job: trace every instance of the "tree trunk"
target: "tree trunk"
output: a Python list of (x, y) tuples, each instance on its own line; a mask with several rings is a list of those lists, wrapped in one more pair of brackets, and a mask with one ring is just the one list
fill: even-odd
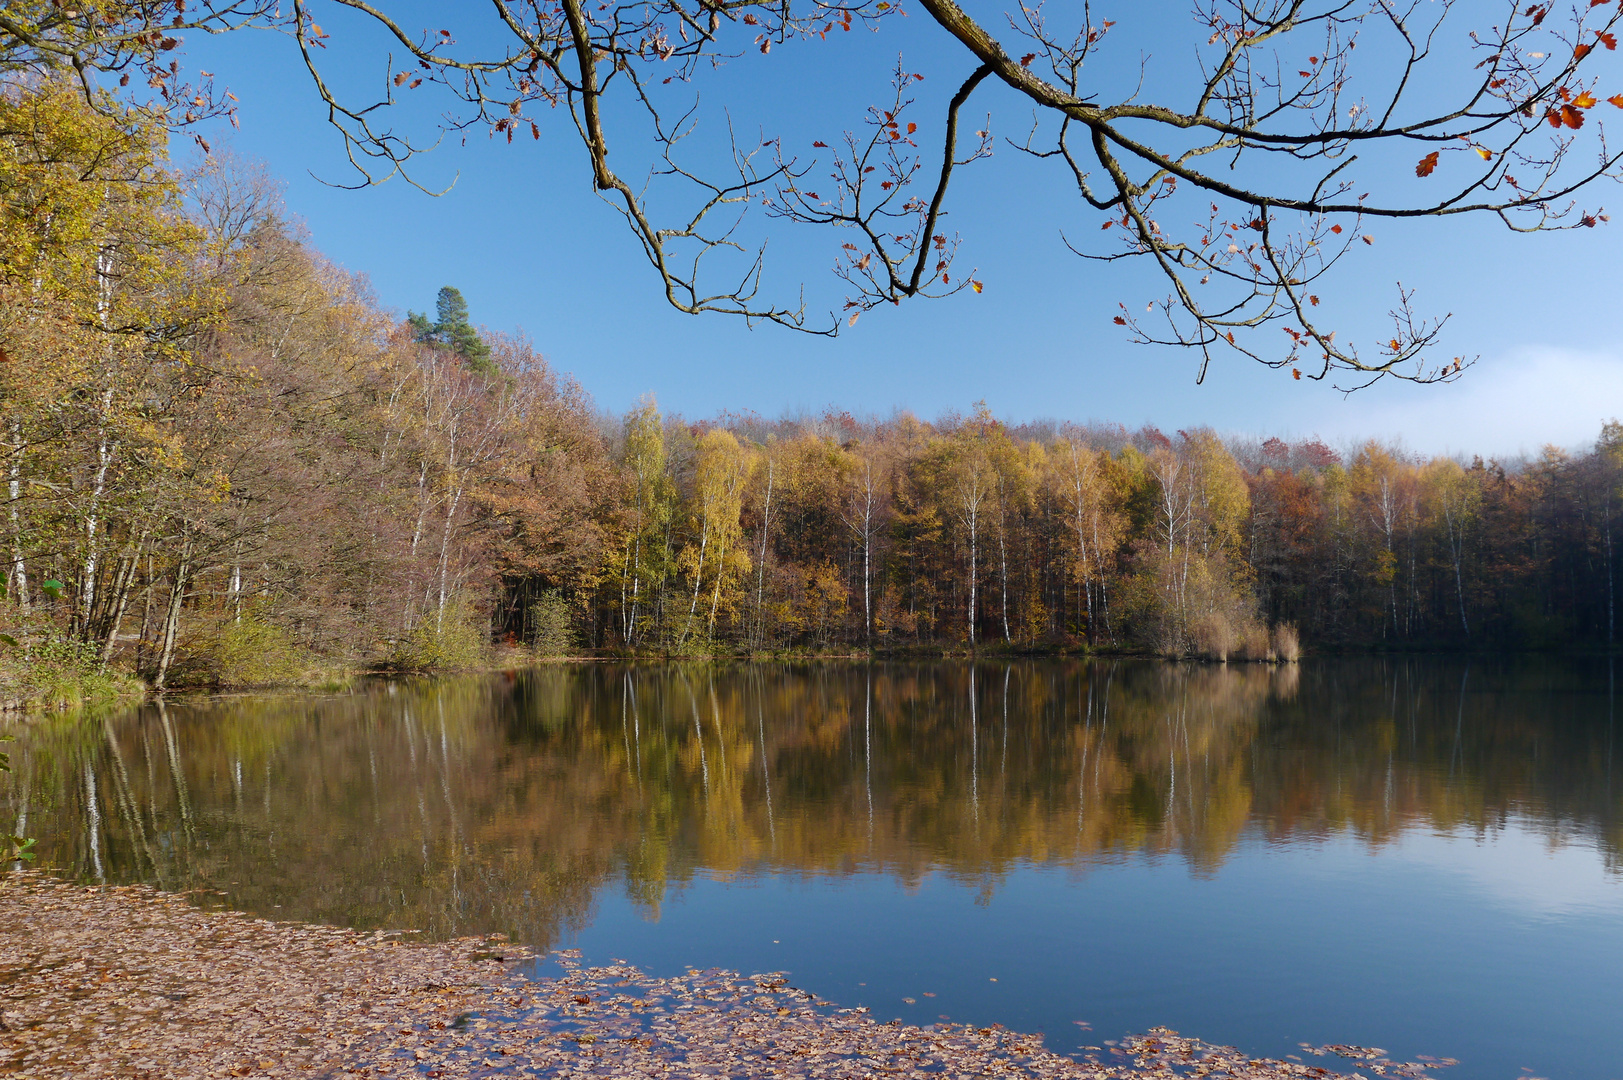
[(154, 682), (154, 688), (162, 692), (166, 687), (168, 673), (172, 663), (178, 628), (178, 622), (183, 601), (191, 573), (190, 561), (192, 542), (188, 536), (183, 540), (164, 620), (158, 668)]

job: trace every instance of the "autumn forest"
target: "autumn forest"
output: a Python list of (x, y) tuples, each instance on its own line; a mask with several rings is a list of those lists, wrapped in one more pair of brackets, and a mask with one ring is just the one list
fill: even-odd
[(475, 331), (461, 293), (443, 289), (436, 312), (401, 318), (309, 244), (263, 168), (220, 152), (184, 168), (169, 158), (163, 128), (109, 99), (93, 109), (75, 87), (46, 82), (0, 95), (0, 466), (5, 471), (3, 663), (13, 683), (45, 668), (119, 669), (157, 686), (291, 683), (334, 669), (442, 670), (487, 664), (493, 648), (543, 655), (989, 650), (1138, 652), (1217, 659), (1292, 659), (1300, 649), (1610, 648), (1615, 632), (1613, 529), (1623, 491), (1623, 426), (1608, 423), (1592, 448), (1509, 461), (1421, 457), (1375, 441), (1358, 447), (1059, 421), (1007, 424), (980, 407), (927, 421), (908, 414), (684, 417), (663, 413), (652, 396), (625, 416), (605, 413), (530, 340)]

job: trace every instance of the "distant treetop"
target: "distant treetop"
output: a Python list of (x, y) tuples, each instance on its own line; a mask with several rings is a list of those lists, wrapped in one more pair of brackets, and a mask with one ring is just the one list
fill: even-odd
[(408, 311), (407, 321), (417, 341), (440, 346), (454, 352), (465, 360), (471, 370), (484, 375), (496, 374), (496, 368), (489, 358), (490, 348), (480, 337), (469, 321), (467, 303), (459, 289), (448, 285), (439, 289), (436, 306), (437, 322), (430, 323), (426, 314)]

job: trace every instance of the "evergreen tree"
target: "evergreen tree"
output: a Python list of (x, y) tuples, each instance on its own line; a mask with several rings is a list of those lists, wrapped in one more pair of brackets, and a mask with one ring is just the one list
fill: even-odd
[(425, 314), (413, 311), (408, 311), (407, 322), (411, 329), (413, 340), (420, 343), (429, 343), (434, 341), (436, 329)]
[(446, 286), (440, 289), (437, 298), (437, 311), (438, 321), (433, 328), (433, 340), (461, 356), (473, 371), (492, 376), (496, 369), (489, 359), (490, 348), (479, 337), (469, 321), (467, 301), (456, 287)]

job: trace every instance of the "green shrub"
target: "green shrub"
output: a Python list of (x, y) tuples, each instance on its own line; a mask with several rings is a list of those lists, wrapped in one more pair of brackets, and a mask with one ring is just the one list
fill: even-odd
[(207, 663), (215, 685), (240, 687), (285, 684), (297, 681), (301, 673), (299, 652), (284, 629), (266, 618), (258, 608), (245, 609), (240, 617), (226, 621), (206, 645)]
[(447, 602), (443, 613), (429, 612), (419, 619), (411, 632), (396, 641), (387, 663), (397, 670), (423, 673), (478, 668), (486, 660), (489, 650), (484, 624), (470, 604), (460, 600)]
[(537, 655), (545, 657), (569, 656), (576, 649), (576, 640), (572, 625), (572, 615), (569, 604), (557, 590), (545, 592), (529, 609), (529, 623), (532, 645)]

